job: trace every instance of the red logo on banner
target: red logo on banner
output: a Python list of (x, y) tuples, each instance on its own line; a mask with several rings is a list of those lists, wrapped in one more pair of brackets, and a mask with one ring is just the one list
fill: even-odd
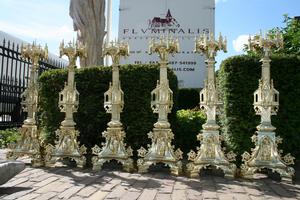
[(165, 18), (155, 17), (151, 20), (149, 20), (149, 28), (158, 28), (163, 27), (161, 28), (168, 27), (180, 27), (180, 25), (175, 18), (173, 18), (171, 14), (170, 9), (168, 9), (167, 13)]

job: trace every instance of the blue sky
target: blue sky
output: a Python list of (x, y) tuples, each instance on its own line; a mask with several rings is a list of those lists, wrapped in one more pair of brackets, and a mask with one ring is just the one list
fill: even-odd
[[(73, 29), (72, 20), (69, 16), (69, 0), (0, 0), (0, 30), (11, 34), (25, 41), (30, 42), (35, 40), (39, 43), (43, 44), (47, 43), (51, 52), (58, 55), (58, 50), (59, 44), (62, 39), (71, 40), (77, 36)], [(262, 30), (267, 30), (276, 27), (283, 27), (283, 14), (287, 13), (291, 16), (300, 16), (300, 0), (216, 0), (216, 33), (220, 32), (228, 38), (228, 53), (219, 53), (217, 58), (218, 64), (227, 57), (243, 53), (242, 50), (243, 44), (247, 39), (249, 34), (254, 34)], [(118, 23), (118, 14), (119, 0), (113, 0), (113, 37), (117, 37)]]

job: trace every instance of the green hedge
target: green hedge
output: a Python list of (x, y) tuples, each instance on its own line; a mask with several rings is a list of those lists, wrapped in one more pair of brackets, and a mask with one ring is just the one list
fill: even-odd
[(206, 116), (205, 115), (202, 111), (190, 110), (178, 110), (177, 112), (176, 123), (175, 123), (173, 131), (176, 136), (175, 135), (176, 140), (174, 142), (176, 147), (179, 147), (184, 153), (183, 157), (187, 157), (187, 153), (191, 150), (197, 151), (196, 150), (196, 146), (197, 148), (200, 144), (199, 140), (197, 142), (197, 137), (198, 133), (202, 130), (202, 124), (204, 124), (206, 120)]
[(178, 108), (179, 110), (184, 109), (193, 109), (197, 107), (199, 107), (199, 103), (200, 101), (199, 96), (199, 92), (200, 90), (195, 89), (191, 89), (183, 88), (185, 89), (180, 89), (178, 93)]
[[(221, 122), (228, 145), (239, 155), (239, 164), (241, 161), (241, 154), (245, 151), (250, 152), (250, 148), (254, 146), (250, 138), (256, 132), (256, 127), (260, 121), (260, 116), (255, 115), (253, 107), (253, 93), (258, 87), (258, 80), (261, 75), (261, 64), (259, 58), (250, 56), (234, 56), (222, 62), (218, 80), (223, 97), (224, 103), (224, 110)], [(283, 144), (278, 146), (286, 153), (291, 152), (296, 158), (300, 159), (300, 149), (299, 147), (300, 141), (300, 61), (297, 57), (279, 56), (272, 57), (271, 68), (271, 75), (274, 81), (274, 86), (280, 93), (280, 105), (278, 115), (272, 117), (272, 123), (277, 129), (275, 133), (283, 138)]]
[[(151, 141), (147, 138), (147, 134), (153, 127), (153, 123), (157, 122), (157, 115), (153, 113), (150, 106), (151, 92), (156, 86), (156, 82), (159, 78), (159, 68), (155, 65), (129, 65), (120, 67), (120, 75), (121, 85), (124, 92), (125, 107), (120, 117), (127, 135), (126, 142), (135, 150), (142, 146), (146, 147)], [(77, 128), (80, 132), (80, 142), (90, 148), (96, 144), (100, 145), (104, 140), (101, 134), (106, 128), (111, 116), (106, 113), (103, 107), (104, 94), (108, 89), (109, 83), (111, 80), (111, 67), (97, 67), (95, 68), (85, 68), (76, 70), (75, 79), (80, 96), (78, 112), (73, 116), (77, 124)], [(67, 70), (53, 70), (43, 73), (40, 78), (41, 88), (41, 124), (46, 135), (47, 141), (53, 143), (55, 138), (55, 130), (59, 128), (60, 123), (64, 117), (64, 113), (60, 113), (58, 107), (58, 93), (63, 89), (67, 76)], [(174, 103), (173, 112), (168, 116), (172, 125), (176, 119), (177, 95), (177, 78), (173, 72), (169, 69), (168, 74), (170, 83), (170, 87), (174, 93)]]

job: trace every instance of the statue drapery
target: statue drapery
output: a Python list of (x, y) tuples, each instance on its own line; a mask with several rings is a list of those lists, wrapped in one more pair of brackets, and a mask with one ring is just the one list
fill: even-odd
[(103, 65), (102, 50), (102, 46), (105, 34), (106, 34), (105, 29), (105, 0), (70, 0), (70, 11), (69, 13), (73, 21), (74, 30), (77, 31), (77, 38), (79, 42), (86, 46), (87, 53), (87, 57), (80, 60), (80, 63), (82, 67), (88, 66), (92, 66)]

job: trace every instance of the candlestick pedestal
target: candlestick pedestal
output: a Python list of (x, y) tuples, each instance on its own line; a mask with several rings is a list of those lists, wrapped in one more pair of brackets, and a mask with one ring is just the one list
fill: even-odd
[(177, 149), (174, 153), (174, 146), (171, 145), (172, 139), (174, 139), (174, 135), (171, 129), (166, 128), (154, 128), (152, 132), (148, 133), (148, 137), (152, 140), (151, 146), (149, 146), (148, 151), (142, 147), (138, 151), (138, 156), (143, 158), (138, 159), (137, 163), (138, 167), (138, 171), (141, 173), (146, 173), (151, 165), (155, 165), (158, 163), (163, 163), (171, 168), (169, 169), (173, 175), (179, 175), (182, 171), (182, 164), (180, 160), (182, 157), (182, 153), (180, 149)]
[(46, 147), (46, 159), (45, 157), (47, 167), (51, 167), (55, 166), (56, 162), (61, 159), (66, 158), (72, 159), (76, 162), (77, 166), (81, 168), (85, 166), (86, 162), (86, 158), (82, 155), (86, 154), (86, 148), (83, 144), (79, 149), (79, 142), (77, 142), (77, 138), (79, 135), (79, 131), (75, 130), (75, 127), (69, 127), (61, 126), (56, 132), (58, 139), (55, 146), (48, 144)]
[(38, 135), (39, 135), (37, 127), (35, 124), (23, 124), (20, 130), (21, 137), (19, 141), (14, 145), (10, 144), (9, 148), (13, 151), (9, 151), (6, 156), (7, 156), (7, 159), (11, 159), (15, 160), (20, 157), (28, 155), (31, 159), (31, 163), (33, 167), (39, 167), (44, 165), (43, 159), (41, 154), (40, 143)]
[(133, 156), (131, 147), (126, 148), (124, 142), (123, 142), (126, 134), (125, 133), (122, 129), (122, 127), (117, 127), (113, 128), (107, 128), (107, 130), (102, 133), (103, 137), (105, 138), (106, 142), (104, 143), (102, 148), (96, 145), (92, 150), (94, 154), (98, 156), (94, 157), (93, 158), (93, 170), (101, 170), (103, 164), (108, 161), (115, 160), (123, 165), (123, 169), (128, 172), (134, 171), (133, 170), (133, 160), (129, 157)]

